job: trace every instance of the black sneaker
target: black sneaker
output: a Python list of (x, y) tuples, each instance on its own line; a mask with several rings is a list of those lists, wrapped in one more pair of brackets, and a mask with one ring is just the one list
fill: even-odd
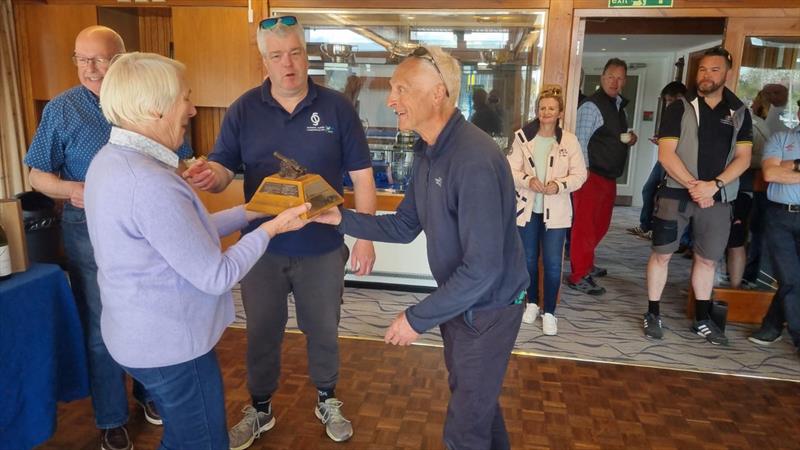
[(125, 426), (117, 427), (116, 428), (106, 429), (102, 431), (101, 442), (101, 450), (132, 450), (133, 446)]
[(749, 341), (758, 345), (767, 346), (773, 343), (780, 341), (782, 338), (782, 334), (781, 330), (777, 330), (766, 328), (763, 326), (757, 330), (752, 333), (748, 338)]
[(147, 422), (154, 425), (163, 425), (163, 421), (158, 411), (154, 402), (150, 400), (144, 402), (136, 399), (137, 404), (142, 407)]
[(588, 274), (592, 277), (603, 277), (607, 276), (608, 272), (607, 269), (595, 266), (594, 265)]
[(728, 339), (725, 335), (713, 321), (709, 319), (699, 321), (695, 322), (691, 328), (691, 331), (707, 339), (711, 343), (715, 345), (728, 345)]
[(597, 296), (605, 294), (606, 290), (602, 287), (596, 284), (591, 275), (587, 275), (578, 281), (577, 283), (573, 283), (567, 280), (567, 286), (573, 289), (584, 293), (590, 295)]
[(663, 338), (663, 333), (662, 324), (660, 316), (647, 312), (644, 316), (644, 320), (643, 325), (644, 329), (644, 333), (647, 338), (657, 339), (659, 340)]

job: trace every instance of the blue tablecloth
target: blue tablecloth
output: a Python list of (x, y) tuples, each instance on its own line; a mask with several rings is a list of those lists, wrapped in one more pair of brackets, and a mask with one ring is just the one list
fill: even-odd
[(46, 441), (55, 431), (57, 407), (56, 401), (68, 401), (88, 396), (88, 376), (82, 331), (76, 306), (64, 272), (57, 265), (35, 264), (27, 271), (15, 274), (9, 279), (0, 281), (0, 450), (29, 449)]

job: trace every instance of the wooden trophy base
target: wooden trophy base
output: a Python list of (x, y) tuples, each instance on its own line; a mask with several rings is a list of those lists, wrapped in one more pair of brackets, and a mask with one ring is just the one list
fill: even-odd
[(329, 208), (342, 204), (344, 199), (318, 174), (306, 174), (294, 179), (282, 178), (277, 173), (264, 178), (258, 189), (246, 206), (248, 210), (260, 212), (275, 216), (287, 209), (307, 202), (311, 204), (310, 210), (302, 215), (303, 220), (313, 218)]

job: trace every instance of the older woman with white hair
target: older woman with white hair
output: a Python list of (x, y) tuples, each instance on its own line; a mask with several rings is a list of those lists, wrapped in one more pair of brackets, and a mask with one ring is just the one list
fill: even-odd
[(175, 150), (181, 145), (191, 117), (195, 115), (181, 63), (156, 54), (132, 53), (118, 58), (107, 71), (99, 96), (104, 115), (113, 125), (109, 141), (93, 160), (86, 177), (85, 202), (89, 233), (97, 262), (102, 304), (101, 330), (110, 354), (128, 373), (143, 384), (152, 395), (165, 423), (160, 449), (228, 449), (228, 443), (221, 374), (213, 348), (226, 327), (235, 319), (230, 290), (264, 253), (271, 238), (281, 233), (301, 228), (307, 221), (299, 218), (309, 205), (289, 209), (242, 238), (239, 242), (222, 252), (219, 237), (245, 227), (249, 221), (263, 217), (240, 206), (210, 215), (192, 189), (176, 172), (178, 160)]

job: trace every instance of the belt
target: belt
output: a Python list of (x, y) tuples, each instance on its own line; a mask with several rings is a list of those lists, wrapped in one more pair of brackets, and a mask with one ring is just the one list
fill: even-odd
[(785, 204), (771, 201), (770, 204), (773, 207), (781, 210), (790, 212), (795, 213), (800, 213), (800, 204)]

